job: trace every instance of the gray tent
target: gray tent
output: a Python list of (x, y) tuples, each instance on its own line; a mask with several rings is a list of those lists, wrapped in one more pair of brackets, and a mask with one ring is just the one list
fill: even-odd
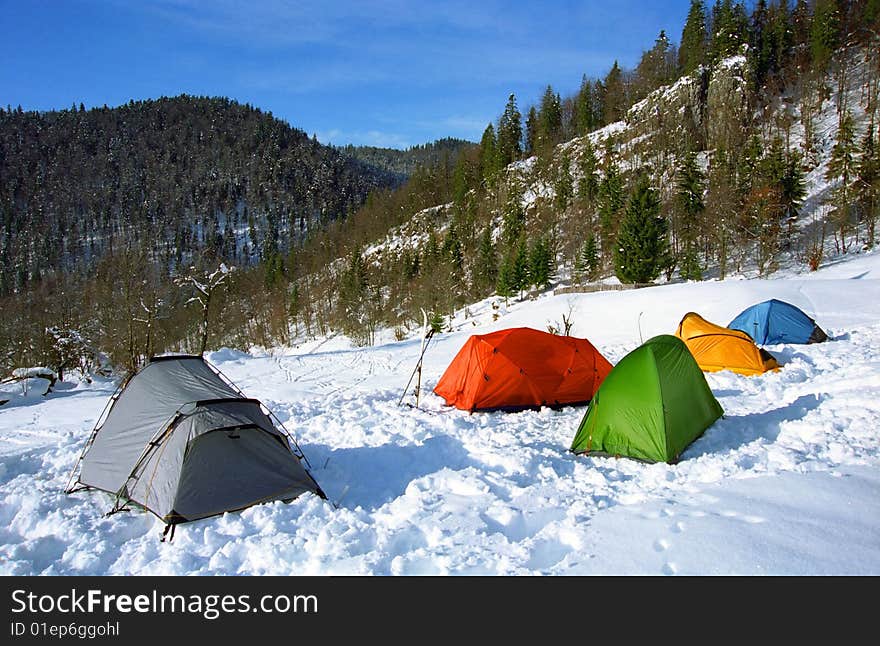
[(80, 457), (78, 478), (67, 488), (68, 493), (90, 487), (116, 495), (115, 512), (130, 502), (148, 509), (169, 525), (195, 520), (274, 500), (290, 500), (307, 491), (327, 498), (301, 462), (304, 456), (280, 423), (276, 425), (257, 400), (247, 398), (200, 356), (177, 355), (154, 357), (142, 370), (129, 379), (113, 397), (104, 424), (98, 423)]

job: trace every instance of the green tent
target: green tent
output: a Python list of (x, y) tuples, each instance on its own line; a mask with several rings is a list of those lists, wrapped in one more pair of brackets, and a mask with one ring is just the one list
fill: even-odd
[(594, 396), (575, 435), (570, 451), (576, 454), (584, 453), (628, 457), (647, 461), (674, 463), (684, 449), (696, 439), (723, 414), (723, 409), (713, 395), (702, 372), (684, 342), (672, 335), (659, 335), (647, 341), (620, 360), (605, 379)]

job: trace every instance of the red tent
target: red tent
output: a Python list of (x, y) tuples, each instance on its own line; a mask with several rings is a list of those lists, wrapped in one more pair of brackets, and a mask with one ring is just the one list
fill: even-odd
[(587, 403), (613, 367), (587, 339), (556, 335), (529, 328), (511, 328), (488, 334), (471, 336), (450, 364), (433, 391), (445, 399), (447, 404), (465, 410), (508, 410)]

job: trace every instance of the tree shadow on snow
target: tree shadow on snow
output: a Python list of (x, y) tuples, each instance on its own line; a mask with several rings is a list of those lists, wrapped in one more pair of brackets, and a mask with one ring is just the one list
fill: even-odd
[(428, 439), (419, 445), (407, 445), (387, 444), (381, 446), (334, 449), (326, 445), (313, 445), (309, 447), (308, 457), (312, 467), (310, 471), (332, 502), (349, 509), (353, 509), (359, 506), (365, 509), (374, 509), (401, 496), (412, 481), (445, 468), (457, 470), (480, 465), (472, 459), (461, 443), (447, 436), (436, 436)]
[(811, 411), (818, 408), (827, 395), (801, 395), (791, 403), (769, 411), (738, 416), (727, 416), (719, 420), (684, 452), (682, 459), (696, 458), (705, 455), (733, 451), (761, 439), (774, 442), (779, 435), (783, 423), (802, 419)]

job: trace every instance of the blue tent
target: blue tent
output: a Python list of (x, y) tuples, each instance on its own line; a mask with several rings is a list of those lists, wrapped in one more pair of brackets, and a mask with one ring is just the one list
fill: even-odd
[(821, 342), (828, 338), (825, 332), (816, 324), (814, 320), (794, 305), (776, 299), (772, 299), (749, 307), (732, 320), (728, 328), (744, 331), (752, 337), (756, 344), (761, 345), (783, 343), (792, 343), (803, 344)]

